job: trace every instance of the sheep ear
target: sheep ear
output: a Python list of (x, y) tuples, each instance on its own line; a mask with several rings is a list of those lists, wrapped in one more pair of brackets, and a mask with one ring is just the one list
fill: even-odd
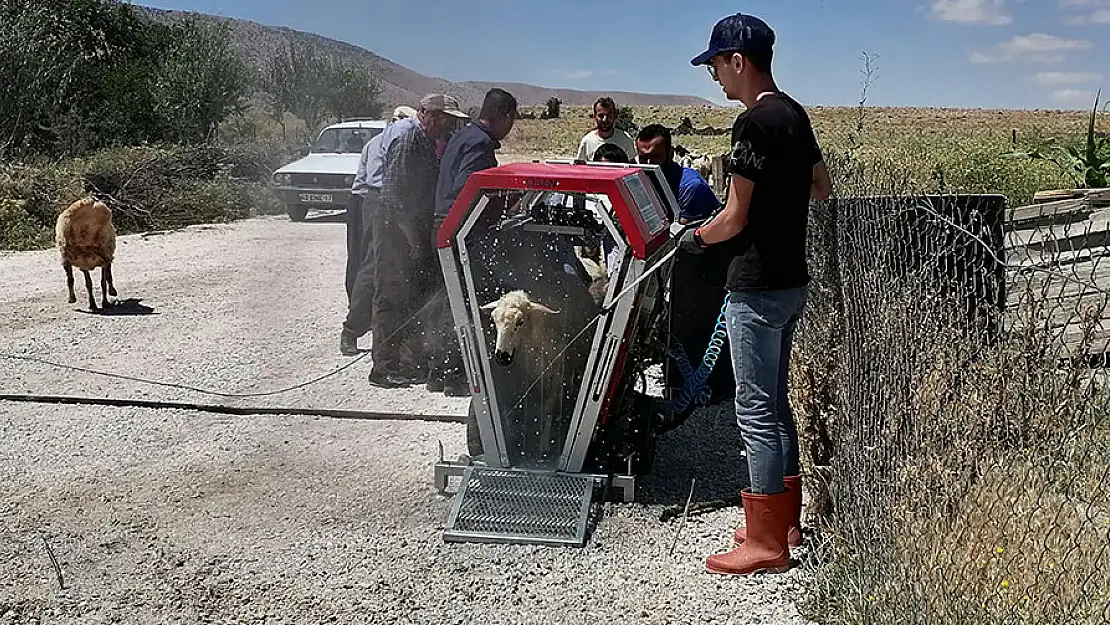
[(553, 310), (541, 304), (537, 303), (533, 303), (532, 307), (538, 311), (550, 314), (558, 314), (558, 310)]
[(498, 303), (497, 301), (494, 301), (480, 307), (483, 310), (491, 310), (495, 309)]

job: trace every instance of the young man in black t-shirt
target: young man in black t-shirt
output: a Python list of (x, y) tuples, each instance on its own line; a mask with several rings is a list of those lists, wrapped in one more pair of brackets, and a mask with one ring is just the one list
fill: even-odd
[(742, 491), (746, 522), (733, 536), (739, 547), (726, 554), (710, 556), (705, 564), (710, 572), (742, 575), (760, 571), (782, 571), (789, 567), (789, 546), (800, 544), (801, 487), (797, 431), (787, 394), (788, 361), (794, 329), (805, 304), (809, 279), (806, 257), (806, 233), (810, 199), (828, 199), (830, 183), (810, 121), (803, 107), (778, 89), (770, 71), (775, 34), (765, 22), (740, 13), (721, 19), (713, 28), (708, 50), (691, 61), (694, 66), (705, 65), (730, 100), (740, 100), (746, 107), (732, 128), (732, 146), (726, 166), (731, 181), (726, 207), (704, 225), (683, 235), (678, 246), (687, 253), (699, 254), (712, 245), (729, 257), (726, 316), (736, 384), (736, 415), (746, 446), (752, 488)]

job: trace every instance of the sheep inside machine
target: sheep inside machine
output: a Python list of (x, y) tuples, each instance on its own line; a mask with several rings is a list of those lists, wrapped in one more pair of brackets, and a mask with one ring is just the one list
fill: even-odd
[(713, 259), (676, 254), (676, 239), (684, 227), (675, 223), (679, 205), (660, 168), (652, 165), (547, 161), (504, 165), (471, 175), (438, 234), (438, 250), (471, 399), (467, 431), (469, 453), (455, 461), (441, 458), (435, 467), (436, 488), (454, 498), (443, 538), (450, 542), (494, 542), (581, 546), (585, 544), (598, 501), (635, 501), (637, 482), (651, 472), (658, 437), (682, 423), (698, 405), (731, 397), (733, 380), (720, 314), (724, 289), (706, 267)]

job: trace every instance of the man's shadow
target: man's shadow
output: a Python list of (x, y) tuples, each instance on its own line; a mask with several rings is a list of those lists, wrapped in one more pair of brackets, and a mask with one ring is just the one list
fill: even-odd
[(740, 431), (736, 423), (733, 404), (730, 400), (696, 410), (681, 426), (663, 435), (657, 442), (655, 461), (649, 474), (642, 477), (637, 489), (637, 502), (645, 504), (684, 507), (690, 494), (691, 482), (695, 480), (692, 507), (696, 508), (700, 504), (718, 507), (740, 506), (740, 491), (751, 485)]
[(92, 311), (85, 309), (80, 309), (77, 311), (86, 314), (94, 314), (100, 316), (143, 316), (160, 314), (154, 308), (141, 304), (142, 300), (138, 298), (131, 298), (124, 300), (119, 300), (113, 303), (110, 303), (108, 307)]

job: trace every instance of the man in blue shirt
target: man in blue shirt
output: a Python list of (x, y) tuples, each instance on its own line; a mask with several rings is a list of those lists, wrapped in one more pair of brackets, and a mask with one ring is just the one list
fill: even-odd
[[(370, 241), (369, 220), (363, 220), (364, 205), (371, 189), (369, 178), (371, 173), (378, 177), (378, 183), (374, 192), (380, 190), (380, 169), (381, 165), (380, 150), (384, 129), (365, 144), (362, 150), (352, 186), (346, 213), (347, 239), (347, 260), (345, 284), (349, 305), (354, 289), (356, 280)], [(401, 105), (394, 110), (389, 126), (401, 119), (417, 116), (415, 109)]]
[(680, 223), (707, 218), (720, 207), (720, 202), (704, 178), (694, 169), (682, 166), (675, 162), (672, 138), (669, 128), (659, 124), (653, 124), (644, 127), (637, 136), (636, 145), (639, 164), (659, 165), (679, 203), (681, 211), (677, 219)]
[[(494, 88), (487, 92), (477, 120), (455, 133), (450, 139), (442, 156), (436, 188), (432, 235), (434, 248), (439, 230), (471, 173), (499, 166), (494, 152), (501, 147), (500, 142), (511, 130), (519, 114), (517, 99), (504, 89)], [(432, 392), (443, 392), (449, 396), (464, 396), (469, 394), (449, 303), (446, 296), (445, 285), (441, 285), (435, 315), (439, 323), (432, 329), (440, 339), (430, 343), (440, 348), (433, 351), (426, 389)]]
[(371, 324), (374, 287), (371, 216), (379, 202), (383, 176), (383, 155), (407, 124), (415, 123), (417, 111), (411, 107), (402, 106), (395, 109), (390, 124), (363, 147), (352, 188), (352, 197), (348, 205), (347, 224), (347, 245), (348, 257), (346, 277), (349, 311), (340, 337), (340, 350), (343, 355), (352, 356), (360, 353), (356, 342), (364, 333), (368, 332)]

